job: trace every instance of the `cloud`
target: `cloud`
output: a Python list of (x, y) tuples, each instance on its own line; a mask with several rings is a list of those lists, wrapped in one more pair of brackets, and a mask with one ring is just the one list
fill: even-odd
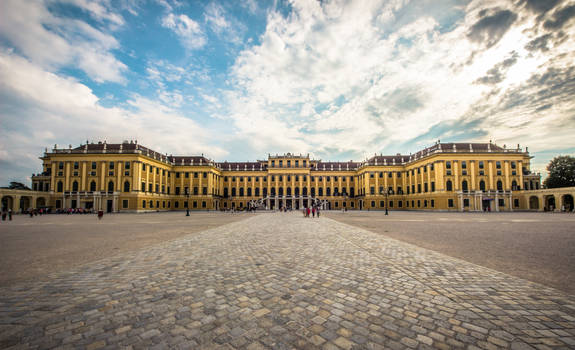
[(202, 48), (206, 43), (206, 37), (199, 24), (199, 23), (193, 20), (184, 14), (177, 15), (170, 13), (162, 18), (162, 26), (171, 29), (178, 36), (184, 47), (190, 50), (194, 50)]
[[(4, 38), (16, 49), (31, 60), (47, 69), (56, 70), (66, 66), (75, 65), (84, 71), (92, 79), (97, 82), (104, 82), (108, 81), (120, 83), (126, 82), (123, 73), (127, 70), (127, 66), (116, 58), (110, 51), (119, 48), (119, 44), (113, 36), (96, 29), (84, 22), (59, 16), (54, 16), (46, 7), (44, 2), (23, 0), (0, 1), (0, 37)], [(108, 18), (117, 18), (108, 14)], [(91, 11), (97, 11), (94, 7)], [(99, 16), (105, 16), (104, 12)], [(89, 6), (80, 1), (84, 5)]]
[(544, 28), (550, 30), (556, 30), (561, 28), (575, 17), (575, 5), (570, 5), (572, 6), (567, 6), (561, 9), (554, 12), (552, 17), (554, 18), (544, 21)]
[(182, 97), (175, 93), (158, 100), (152, 100), (139, 95), (133, 95), (125, 107), (102, 107), (99, 99), (90, 88), (74, 79), (63, 77), (45, 70), (26, 59), (15, 54), (4, 53), (0, 53), (0, 98), (3, 102), (0, 111), (0, 151), (9, 149), (11, 152), (0, 152), (0, 160), (9, 171), (0, 173), (0, 182), (4, 183), (10, 180), (10, 174), (22, 174), (21, 169), (16, 171), (20, 163), (27, 164), (29, 173), (39, 171), (41, 167), (36, 158), (44, 147), (55, 144), (78, 144), (87, 139), (120, 142), (127, 138), (137, 139), (140, 143), (157, 151), (178, 154), (205, 154), (212, 157), (221, 157), (227, 153), (220, 147), (214, 144), (215, 136), (211, 132), (172, 108), (171, 103)]
[(552, 9), (553, 8), (558, 4), (562, 2), (562, 0), (524, 0), (523, 3), (525, 3), (526, 7), (532, 11), (536, 13), (545, 13)]
[(512, 56), (497, 64), (492, 68), (488, 70), (486, 75), (476, 80), (475, 83), (481, 84), (494, 85), (501, 82), (505, 79), (505, 74), (509, 68), (515, 64), (518, 60), (518, 56), (517, 52), (513, 52)]
[(484, 12), (482, 17), (471, 27), (468, 33), (468, 37), (475, 42), (484, 43), (488, 48), (494, 45), (498, 42), (511, 26), (517, 18), (517, 15), (511, 11), (506, 9), (507, 10), (497, 10), (490, 15), (486, 15), (489, 11)]

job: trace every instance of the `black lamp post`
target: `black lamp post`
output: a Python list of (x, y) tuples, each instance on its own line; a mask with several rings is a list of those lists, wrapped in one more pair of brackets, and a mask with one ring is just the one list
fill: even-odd
[(190, 216), (189, 207), (189, 201), (190, 193), (189, 188), (186, 188), (187, 203), (186, 210), (186, 216)]
[(389, 189), (385, 191), (381, 191), (381, 194), (385, 195), (385, 215), (388, 215), (388, 201)]

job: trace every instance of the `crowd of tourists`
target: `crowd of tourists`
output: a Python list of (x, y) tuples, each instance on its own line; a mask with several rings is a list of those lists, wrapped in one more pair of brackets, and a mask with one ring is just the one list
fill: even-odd
[(320, 211), (319, 207), (315, 207), (315, 206), (310, 209), (309, 207), (303, 209), (303, 213), (304, 217), (310, 217), (310, 213), (311, 215), (311, 217), (315, 217), (317, 215), (318, 219), (320, 216)]

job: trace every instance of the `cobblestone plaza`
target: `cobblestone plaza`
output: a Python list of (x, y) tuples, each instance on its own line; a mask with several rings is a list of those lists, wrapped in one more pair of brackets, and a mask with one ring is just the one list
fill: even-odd
[[(0, 288), (0, 348), (121, 348), (260, 349), (399, 349), (407, 348), (438, 349), (462, 348), (471, 349), (539, 349), (575, 347), (575, 296), (570, 294), (397, 240), (389, 236), (333, 220), (324, 215), (319, 219), (303, 218), (300, 212), (287, 213), (239, 214), (226, 225), (188, 231), (180, 213), (105, 216), (102, 222), (88, 226), (83, 221), (97, 220), (92, 216), (47, 216), (30, 219), (19, 217), (8, 225), (18, 225), (23, 234), (44, 220), (61, 220), (71, 230), (83, 228), (81, 235), (96, 235), (100, 229), (112, 234), (125, 228), (126, 222), (141, 217), (154, 218), (145, 224), (151, 232), (164, 221), (171, 221), (182, 233), (137, 249), (124, 249), (94, 261), (83, 262), (31, 280), (9, 283)], [(460, 224), (462, 234), (482, 224), (468, 220)], [(567, 232), (574, 222), (570, 215), (551, 214), (560, 217)], [(384, 227), (383, 213), (370, 213)], [(234, 214), (212, 214), (215, 221)], [(400, 220), (419, 222), (407, 213)], [(432, 222), (441, 214), (425, 213)], [(564, 239), (564, 245), (571, 248), (573, 240)], [(7, 231), (9, 226), (0, 226), (0, 233)], [(106, 221), (120, 220), (113, 225), (107, 225)], [(346, 213), (330, 213), (331, 218)], [(34, 254), (23, 250), (22, 255)], [(189, 222), (197, 218), (194, 213)]]

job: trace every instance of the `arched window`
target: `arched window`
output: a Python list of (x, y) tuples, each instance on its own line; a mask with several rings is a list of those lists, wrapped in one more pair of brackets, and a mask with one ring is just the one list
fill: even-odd
[(324, 188), (320, 187), (318, 189), (318, 196), (323, 196), (323, 189)]
[(303, 195), (306, 196), (307, 194), (307, 187), (304, 187), (302, 191), (303, 191)]
[(512, 190), (518, 190), (517, 182), (515, 180), (513, 181), (512, 182)]
[(63, 192), (63, 185), (62, 181), (59, 181), (57, 184), (57, 192)]
[(299, 196), (300, 195), (300, 191), (299, 187), (296, 187), (295, 190), (295, 196)]
[(283, 191), (283, 187), (279, 187), (279, 193), (278, 191), (279, 195), (279, 196), (283, 196), (284, 192)]
[(290, 196), (292, 195), (291, 187), (287, 187), (287, 195)]
[(485, 181), (483, 180), (481, 180), (479, 184), (480, 189), (481, 191), (485, 191)]
[(497, 190), (499, 191), (503, 191), (503, 185), (501, 180), (498, 180), (497, 183)]
[(244, 196), (244, 189), (242, 186), (239, 190), (239, 195), (240, 197)]
[(271, 189), (271, 196), (276, 196), (276, 189), (277, 188), (273, 187)]
[(252, 196), (252, 188), (248, 188), (247, 191), (247, 196)]
[(130, 183), (129, 181), (125, 181), (124, 184), (124, 192), (130, 192)]
[(263, 188), (263, 196), (266, 197), (267, 197), (267, 188)]
[(233, 188), (232, 189), (232, 196), (236, 196), (236, 192), (237, 192), (235, 187)]
[(464, 192), (468, 191), (468, 182), (465, 180), (463, 180), (462, 183), (462, 191), (466, 191)]
[(311, 190), (311, 196), (314, 197), (315, 197), (315, 187), (312, 187)]
[(114, 190), (114, 182), (112, 181), (111, 180), (108, 184), (108, 192), (113, 192)]
[(96, 183), (95, 181), (91, 181), (90, 186), (90, 191), (96, 191)]
[(228, 190), (229, 191), (227, 187), (225, 188), (224, 189), (224, 197), (227, 198), (229, 194)]
[(258, 196), (259, 198), (260, 194), (260, 189), (259, 188), (255, 188), (255, 196)]
[(331, 188), (327, 187), (326, 190), (326, 196), (331, 196)]
[(72, 191), (77, 192), (78, 190), (78, 182), (76, 181), (74, 181), (72, 185)]
[(448, 180), (446, 183), (446, 190), (448, 191), (452, 191), (453, 188), (451, 180)]

